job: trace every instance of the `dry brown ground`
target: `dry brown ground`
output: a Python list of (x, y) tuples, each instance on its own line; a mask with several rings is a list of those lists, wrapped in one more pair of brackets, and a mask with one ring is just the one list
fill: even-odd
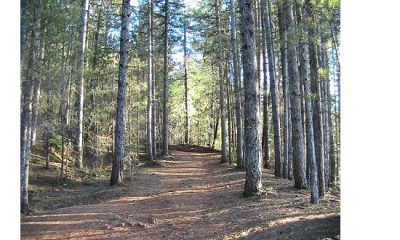
[[(266, 188), (267, 195), (245, 198), (241, 195), (244, 184), (245, 172), (236, 170), (233, 165), (219, 164), (219, 153), (203, 151), (196, 152), (183, 148), (176, 148), (172, 152), (175, 160), (159, 160), (161, 166), (141, 168), (131, 182), (119, 187), (109, 187), (107, 182), (86, 186), (78, 186), (69, 191), (61, 190), (47, 194), (44, 200), (49, 210), (37, 211), (30, 215), (21, 217), (21, 239), (309, 239), (340, 238), (340, 196), (336, 193), (328, 193), (320, 205), (309, 205), (309, 191), (294, 189), (291, 181), (275, 178), (272, 171), (264, 171), (263, 184)], [(63, 206), (78, 204), (70, 207)]]

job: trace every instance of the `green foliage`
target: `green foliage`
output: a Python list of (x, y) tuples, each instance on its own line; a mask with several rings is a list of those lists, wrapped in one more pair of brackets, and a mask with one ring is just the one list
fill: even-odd
[(49, 139), (49, 147), (54, 149), (60, 151), (62, 147), (62, 135), (61, 135), (57, 133), (53, 134), (52, 134)]
[(92, 168), (89, 172), (89, 177), (95, 178), (100, 177), (105, 175), (106, 173), (105, 169), (101, 167), (94, 167), (96, 168)]
[(319, 76), (323, 79), (328, 79), (329, 75), (329, 69), (327, 68), (319, 68), (318, 73)]

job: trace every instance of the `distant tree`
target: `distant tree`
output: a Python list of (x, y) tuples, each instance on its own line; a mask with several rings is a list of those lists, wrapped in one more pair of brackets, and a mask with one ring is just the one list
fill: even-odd
[(274, 136), (274, 146), (275, 168), (275, 176), (281, 176), (282, 150), (281, 139), (281, 135), (280, 110), (280, 104), (278, 92), (278, 84), (276, 78), (275, 60), (274, 53), (274, 48), (272, 36), (273, 29), (272, 28), (272, 22), (271, 5), (269, 0), (267, 0), (267, 4), (263, 3), (261, 4), (267, 6), (267, 10), (265, 22), (266, 32), (267, 49), (268, 63), (268, 69), (270, 81), (270, 90), (272, 106), (272, 116)]
[(163, 135), (162, 139), (163, 143), (163, 156), (167, 156), (169, 155), (168, 148), (169, 141), (168, 136), (168, 116), (169, 112), (168, 107), (169, 90), (168, 67), (168, 40), (169, 10), (169, 0), (165, 0), (164, 13), (164, 71), (163, 94)]
[(263, 157), (264, 167), (268, 169), (270, 168), (269, 149), (269, 134), (268, 136), (269, 129), (269, 125), (268, 102), (268, 89), (267, 68), (266, 45), (266, 37), (267, 33), (266, 28), (267, 17), (265, 11), (266, 1), (262, 0), (260, 6), (262, 39), (261, 43), (262, 51), (263, 73), (263, 88), (264, 92), (263, 101), (263, 133), (262, 137)]
[(239, 71), (238, 60), (237, 40), (236, 25), (236, 21), (235, 0), (230, 0), (230, 13), (231, 23), (230, 27), (231, 39), (231, 45), (233, 61), (233, 74), (234, 82), (235, 102), (236, 124), (236, 144), (237, 168), (244, 168), (243, 153), (243, 134), (241, 106), (240, 85)]
[(183, 21), (183, 27), (184, 31), (183, 38), (184, 60), (184, 94), (185, 114), (185, 144), (189, 144), (190, 142), (190, 138), (189, 134), (190, 130), (189, 123), (189, 119), (188, 98), (188, 90), (189, 92), (188, 85), (188, 61), (187, 40), (187, 21), (186, 16)]
[(83, 0), (82, 5), (82, 12), (81, 19), (82, 19), (81, 23), (82, 25), (80, 35), (80, 41), (81, 46), (80, 51), (80, 57), (78, 67), (79, 67), (78, 72), (79, 75), (78, 78), (77, 107), (78, 105), (77, 114), (78, 112), (77, 119), (77, 125), (78, 129), (77, 136), (77, 157), (75, 162), (75, 166), (80, 169), (83, 165), (83, 121), (84, 99), (84, 72), (86, 43), (87, 26), (88, 16), (89, 0)]
[(155, 157), (153, 151), (153, 140), (154, 142), (152, 131), (153, 133), (153, 120), (152, 122), (153, 114), (153, 90), (152, 86), (153, 74), (153, 39), (152, 41), (153, 35), (153, 0), (148, 0), (148, 13), (147, 11), (148, 19), (148, 84), (147, 108), (147, 144), (146, 148), (148, 160), (153, 160)]
[(221, 150), (222, 154), (221, 159), (221, 163), (223, 163), (227, 162), (226, 145), (226, 135), (225, 112), (225, 108), (224, 85), (224, 71), (223, 69), (224, 55), (222, 43), (222, 39), (220, 25), (220, 5), (219, 0), (215, 0), (216, 22), (217, 33), (218, 45), (218, 65), (220, 92), (220, 101), (221, 133)]
[(319, 193), (320, 197), (323, 197), (325, 192), (324, 163), (324, 157), (322, 129), (321, 111), (319, 79), (318, 72), (319, 67), (318, 63), (318, 59), (316, 41), (315, 24), (312, 7), (312, 4), (310, 0), (305, 0), (305, 13), (308, 19), (307, 24), (308, 39), (310, 62), (310, 73), (311, 87), (313, 110), (313, 119), (314, 137), (316, 160), (318, 168), (318, 175)]
[(284, 105), (283, 109), (284, 113), (283, 120), (283, 153), (282, 172), (275, 176), (281, 176), (284, 178), (288, 178), (289, 172), (289, 156), (290, 150), (289, 125), (289, 108), (290, 100), (288, 90), (289, 85), (288, 82), (288, 75), (287, 52), (287, 17), (284, 11), (283, 1), (279, 1), (278, 10), (279, 28), (280, 50), (281, 71), (282, 76), (283, 94), (283, 99)]

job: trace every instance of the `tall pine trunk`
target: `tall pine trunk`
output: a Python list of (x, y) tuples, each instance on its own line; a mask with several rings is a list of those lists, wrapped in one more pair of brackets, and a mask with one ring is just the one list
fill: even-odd
[(283, 129), (283, 155), (282, 178), (288, 178), (289, 172), (289, 155), (290, 149), (289, 151), (290, 146), (289, 133), (289, 105), (288, 82), (288, 75), (287, 52), (287, 26), (286, 22), (287, 14), (285, 14), (282, 3), (281, 0), (278, 9), (279, 25), (280, 45), (281, 61), (281, 65), (283, 88), (284, 112), (283, 122), (284, 120)]
[(163, 143), (163, 156), (167, 156), (169, 155), (168, 150), (168, 141), (169, 143), (168, 134), (168, 116), (169, 112), (168, 107), (169, 94), (168, 69), (168, 37), (169, 5), (169, 0), (165, 0), (164, 17), (164, 67), (163, 98), (163, 135), (162, 139)]
[(84, 70), (85, 50), (85, 46), (87, 30), (87, 20), (89, 4), (89, 0), (83, 0), (82, 9), (81, 22), (82, 24), (80, 36), (80, 59), (78, 67), (78, 75), (79, 73), (78, 82), (78, 94), (77, 98), (78, 102), (77, 107), (78, 105), (77, 114), (77, 124), (78, 128), (77, 139), (77, 157), (75, 161), (75, 165), (77, 168), (81, 168), (83, 164), (83, 117), (84, 95)]
[(304, 134), (301, 111), (302, 103), (301, 105), (300, 84), (300, 78), (298, 70), (296, 48), (297, 42), (295, 32), (295, 28), (293, 16), (292, 5), (289, 0), (284, 0), (283, 9), (284, 13), (285, 13), (288, 26), (288, 32), (289, 32), (287, 44), (288, 70), (289, 82), (290, 104), (291, 102), (290, 114), (292, 125), (292, 144), (291, 144), (293, 151), (292, 158), (293, 156), (293, 174), (295, 182), (295, 188), (304, 189), (308, 187), (306, 172), (305, 147), (304, 142)]
[(235, 4), (235, 0), (231, 0), (230, 3), (231, 31), (231, 44), (233, 60), (233, 73), (234, 83), (235, 101), (236, 123), (236, 136), (237, 134), (236, 142), (236, 146), (237, 168), (244, 168), (243, 153), (243, 133), (241, 111), (240, 83), (239, 72), (238, 59), (237, 40), (236, 23)]
[(323, 197), (325, 192), (324, 169), (323, 147), (322, 132), (321, 110), (320, 101), (320, 92), (318, 70), (318, 59), (316, 46), (315, 25), (314, 19), (313, 17), (312, 8), (310, 0), (305, 0), (305, 9), (308, 21), (307, 20), (308, 32), (309, 55), (310, 57), (310, 72), (311, 88), (313, 111), (313, 120), (314, 136), (315, 150), (316, 160), (318, 168), (318, 175), (319, 193), (320, 197)]
[(226, 86), (227, 105), (228, 131), (228, 163), (231, 164), (232, 164), (232, 134), (231, 130), (232, 128), (231, 123), (232, 125), (231, 112), (231, 108), (230, 95), (229, 86), (230, 84), (228, 79), (229, 67), (228, 62), (226, 62), (225, 67), (226, 72), (225, 76), (227, 77)]
[(220, 25), (220, 14), (219, 10), (220, 6), (219, 0), (215, 0), (216, 16), (216, 26), (217, 30), (218, 46), (218, 53), (219, 51), (218, 60), (219, 75), (220, 97), (220, 102), (221, 132), (221, 150), (222, 154), (221, 159), (221, 163), (226, 163), (227, 161), (226, 150), (226, 135), (225, 114), (225, 110), (224, 87), (224, 72), (223, 68), (224, 56), (222, 43), (222, 39)]
[(36, 55), (38, 48), (40, 20), (39, 21), (40, 9), (40, 1), (36, 1), (34, 5), (33, 23), (30, 46), (28, 63), (27, 68), (26, 79), (22, 81), (21, 87), (23, 100), (22, 101), (20, 141), (20, 147), (21, 151), (20, 160), (21, 193), (20, 197), (21, 211), (26, 212), (29, 207), (28, 194), (29, 172), (29, 164), (31, 144), (31, 133), (32, 111), (32, 106), (33, 84), (36, 78), (37, 57)]
[[(32, 119), (31, 142), (32, 140), (31, 144), (33, 147), (36, 143), (37, 133), (37, 122), (39, 110), (39, 106), (40, 100), (42, 81), (42, 77), (39, 77), (34, 83), (33, 98), (33, 102), (32, 109), (33, 107), (32, 115)], [(43, 61), (44, 57), (45, 37), (46, 31), (44, 28), (43, 35), (44, 36), (41, 36), (42, 40), (40, 42), (40, 49), (38, 55), (38, 60), (36, 61), (40, 62)]]
[(185, 144), (189, 144), (190, 142), (189, 135), (189, 124), (188, 95), (188, 85), (187, 58), (187, 23), (185, 18), (184, 20), (184, 43), (183, 41), (184, 49), (184, 94), (185, 114)]
[(247, 165), (246, 166), (246, 179), (245, 183), (244, 196), (250, 196), (260, 191), (262, 184), (261, 180), (262, 176), (262, 163), (259, 155), (260, 153), (259, 137), (258, 132), (258, 118), (257, 120), (258, 106), (257, 102), (259, 97), (257, 85), (257, 81), (254, 64), (255, 60), (255, 31), (253, 11), (253, 1), (249, 0), (240, 0), (241, 24), (242, 48), (243, 73), (245, 93), (245, 107), (244, 111), (245, 115), (245, 120), (244, 124), (245, 128), (245, 157)]
[(124, 162), (125, 142), (125, 112), (127, 84), (128, 58), (129, 25), (130, 7), (130, 0), (124, 0), (122, 7), (121, 35), (120, 40), (120, 59), (119, 63), (118, 86), (117, 103), (116, 116), (115, 139), (115, 151), (113, 161), (112, 171), (111, 176), (111, 185), (118, 184), (122, 183), (123, 179)]
[(268, 7), (266, 15), (266, 20), (265, 24), (266, 28), (267, 53), (268, 59), (268, 69), (270, 81), (270, 90), (272, 106), (272, 115), (274, 138), (274, 147), (275, 169), (275, 176), (281, 177), (281, 168), (282, 156), (280, 124), (280, 118), (279, 105), (280, 105), (278, 93), (278, 84), (276, 79), (275, 64), (274, 51), (274, 47), (272, 37), (273, 28), (272, 30), (271, 9), (271, 5), (269, 0), (267, 0), (267, 4), (262, 3), (262, 5), (266, 5)]
[(306, 16), (299, 20), (301, 35), (300, 54), (300, 77), (303, 79), (302, 82), (304, 86), (305, 110), (306, 140), (307, 138), (306, 146), (307, 154), (306, 152), (307, 164), (305, 165), (309, 166), (309, 178), (310, 194), (310, 201), (315, 204), (319, 204), (319, 195), (318, 176), (318, 172), (316, 160), (314, 138), (313, 119), (312, 96), (311, 97), (310, 81), (308, 68), (309, 62), (307, 58), (308, 49), (306, 44), (303, 43), (303, 41), (307, 41), (305, 34), (305, 27), (304, 23), (308, 22)]
[(152, 121), (153, 103), (152, 98), (153, 100), (152, 93), (153, 65), (153, 58), (152, 39), (153, 29), (152, 22), (153, 24), (152, 15), (153, 2), (152, 0), (148, 0), (148, 76), (147, 103), (147, 131), (146, 135), (147, 141), (146, 147), (147, 155), (148, 160), (152, 160), (154, 159), (153, 150), (153, 143), (154, 139), (152, 137)]
[(269, 125), (268, 106), (268, 102), (267, 71), (266, 47), (265, 43), (266, 41), (266, 33), (267, 35), (266, 27), (267, 17), (265, 11), (266, 0), (262, 0), (260, 8), (261, 14), (262, 42), (261, 47), (262, 45), (263, 79), (263, 88), (264, 92), (263, 101), (263, 134), (262, 138), (263, 156), (264, 167), (268, 169), (270, 168), (269, 149), (269, 137), (268, 133)]

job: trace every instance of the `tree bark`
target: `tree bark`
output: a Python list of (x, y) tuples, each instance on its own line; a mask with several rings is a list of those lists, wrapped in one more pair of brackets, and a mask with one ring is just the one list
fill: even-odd
[(269, 127), (268, 104), (268, 100), (267, 71), (266, 44), (266, 33), (267, 35), (266, 27), (267, 17), (265, 11), (266, 1), (262, 0), (260, 8), (262, 18), (261, 22), (262, 30), (262, 45), (261, 43), (262, 48), (263, 70), (263, 81), (264, 85), (263, 87), (264, 91), (263, 102), (263, 134), (262, 138), (263, 156), (264, 168), (270, 169), (269, 148), (269, 137), (268, 132)]
[(236, 23), (235, 4), (235, 0), (231, 0), (230, 2), (231, 32), (231, 45), (233, 60), (233, 73), (234, 83), (235, 101), (236, 123), (236, 142), (237, 168), (244, 168), (243, 155), (243, 133), (241, 111), (240, 83), (239, 72), (238, 59), (237, 40)]
[(153, 150), (153, 143), (154, 139), (152, 137), (152, 121), (153, 103), (152, 99), (153, 99), (152, 93), (153, 65), (153, 51), (152, 47), (153, 22), (152, 17), (153, 9), (152, 11), (153, 6), (153, 2), (152, 0), (148, 0), (148, 81), (147, 108), (147, 135), (146, 133), (147, 140), (147, 144), (146, 148), (147, 152), (147, 156), (148, 160), (152, 160), (154, 159)]
[(288, 163), (289, 165), (289, 147), (290, 149), (289, 141), (290, 143), (289, 136), (289, 108), (288, 79), (288, 75), (287, 52), (287, 32), (286, 25), (287, 17), (284, 11), (283, 7), (281, 0), (278, 7), (279, 27), (280, 43), (281, 61), (281, 65), (283, 88), (284, 111), (284, 115), (283, 119), (284, 123), (283, 130), (283, 143), (284, 145), (283, 150), (284, 150), (283, 154), (284, 158), (283, 157), (282, 176), (284, 179), (288, 178), (289, 172)]
[(34, 5), (33, 22), (33, 26), (31, 34), (31, 38), (29, 55), (26, 78), (21, 84), (22, 96), (23, 97), (22, 101), (20, 141), (20, 145), (21, 153), (20, 161), (21, 193), (20, 197), (21, 211), (26, 212), (29, 207), (28, 194), (29, 172), (29, 166), (31, 143), (31, 134), (32, 112), (32, 107), (33, 83), (36, 78), (36, 62), (37, 58), (36, 54), (38, 48), (40, 20), (39, 21), (40, 9), (40, 1), (36, 1)]
[(220, 106), (221, 128), (221, 150), (222, 154), (221, 159), (221, 163), (226, 163), (227, 161), (226, 150), (226, 136), (225, 115), (225, 109), (224, 88), (224, 72), (223, 68), (224, 56), (222, 42), (221, 31), (220, 27), (219, 4), (219, 0), (215, 0), (216, 16), (216, 26), (217, 30), (218, 46), (218, 53), (219, 51), (218, 60), (219, 75), (220, 97)]
[(226, 86), (227, 105), (228, 127), (228, 163), (231, 164), (232, 164), (232, 143), (231, 122), (232, 124), (231, 117), (231, 110), (229, 86), (230, 85), (229, 83), (228, 76), (229, 71), (228, 62), (226, 62), (225, 67), (226, 74), (224, 75), (227, 77)]
[(303, 80), (305, 99), (305, 114), (306, 136), (307, 142), (306, 144), (307, 154), (306, 154), (308, 165), (310, 169), (309, 171), (310, 198), (311, 203), (315, 204), (319, 204), (319, 195), (318, 176), (318, 172), (315, 151), (314, 135), (313, 122), (313, 116), (312, 99), (310, 87), (310, 81), (308, 68), (309, 62), (307, 58), (308, 49), (305, 41), (307, 41), (305, 34), (305, 24), (307, 21), (307, 16), (306, 16), (300, 20), (299, 25), (301, 33), (300, 56), (300, 75)]
[(284, 0), (283, 9), (282, 9), (287, 17), (288, 31), (289, 33), (287, 45), (289, 80), (290, 101), (291, 105), (291, 114), (290, 114), (292, 125), (292, 134), (293, 164), (293, 174), (295, 182), (295, 187), (299, 189), (304, 189), (308, 187), (308, 184), (306, 176), (306, 169), (304, 137), (304, 133), (302, 121), (301, 108), (300, 82), (300, 78), (298, 70), (296, 47), (297, 43), (296, 39), (294, 21), (293, 16), (292, 5), (288, 0)]
[[(36, 143), (37, 127), (37, 121), (39, 110), (40, 97), (41, 91), (42, 81), (42, 77), (38, 78), (34, 83), (33, 98), (33, 102), (32, 109), (33, 107), (32, 114), (32, 123), (31, 144), (33, 147)], [(45, 39), (46, 33), (46, 29), (44, 29), (41, 36), (42, 40), (40, 40), (40, 46), (38, 56), (38, 62), (43, 61), (44, 57)]]
[(163, 103), (163, 155), (164, 157), (169, 156), (168, 143), (169, 143), (168, 134), (168, 116), (169, 112), (168, 105), (169, 97), (168, 64), (168, 41), (169, 7), (169, 0), (165, 0), (164, 17), (164, 76)]
[(281, 147), (280, 116), (279, 107), (280, 103), (277, 89), (277, 85), (275, 67), (274, 48), (272, 39), (272, 35), (273, 29), (272, 30), (271, 9), (271, 5), (269, 0), (267, 0), (266, 6), (268, 7), (266, 15), (266, 20), (265, 24), (266, 28), (266, 32), (267, 50), (269, 75), (270, 79), (270, 90), (272, 106), (272, 116), (274, 136), (274, 147), (275, 169), (275, 176), (281, 177), (281, 170), (282, 154)]
[(115, 154), (113, 163), (110, 183), (111, 185), (123, 183), (124, 158), (125, 148), (125, 112), (127, 84), (128, 58), (129, 23), (130, 13), (130, 0), (124, 0), (122, 7), (121, 35), (120, 40), (120, 54), (118, 84), (117, 104), (116, 115), (115, 140)]
[(78, 72), (79, 76), (77, 86), (78, 84), (78, 93), (77, 100), (78, 98), (77, 121), (78, 132), (77, 137), (77, 157), (75, 162), (75, 166), (80, 169), (83, 165), (83, 117), (84, 95), (84, 69), (85, 51), (85, 47), (87, 28), (87, 18), (88, 14), (89, 0), (83, 0), (82, 9), (82, 13), (81, 17), (82, 21), (82, 26), (80, 36), (80, 59)]
[(190, 143), (189, 134), (190, 129), (189, 128), (189, 124), (188, 95), (188, 82), (187, 63), (187, 23), (185, 18), (184, 20), (184, 43), (183, 41), (184, 49), (184, 94), (185, 114), (185, 144), (189, 144)]
[(245, 156), (247, 165), (246, 168), (246, 176), (245, 187), (243, 195), (246, 196), (250, 196), (260, 191), (262, 184), (261, 180), (262, 176), (262, 163), (259, 155), (260, 151), (258, 129), (258, 118), (257, 120), (258, 106), (257, 102), (259, 97), (257, 85), (257, 81), (254, 64), (255, 60), (255, 31), (253, 11), (253, 1), (249, 0), (240, 0), (241, 24), (242, 48), (243, 76), (244, 77), (245, 99), (245, 120), (244, 124), (245, 130)]
[(315, 29), (315, 22), (313, 17), (312, 8), (310, 0), (305, 0), (305, 10), (307, 17), (309, 51), (310, 61), (310, 71), (311, 87), (313, 111), (313, 124), (314, 134), (315, 152), (318, 171), (319, 196), (323, 197), (325, 192), (324, 171), (323, 147), (322, 134), (321, 110), (320, 101), (320, 92), (318, 70), (318, 59), (315, 40), (316, 42)]

